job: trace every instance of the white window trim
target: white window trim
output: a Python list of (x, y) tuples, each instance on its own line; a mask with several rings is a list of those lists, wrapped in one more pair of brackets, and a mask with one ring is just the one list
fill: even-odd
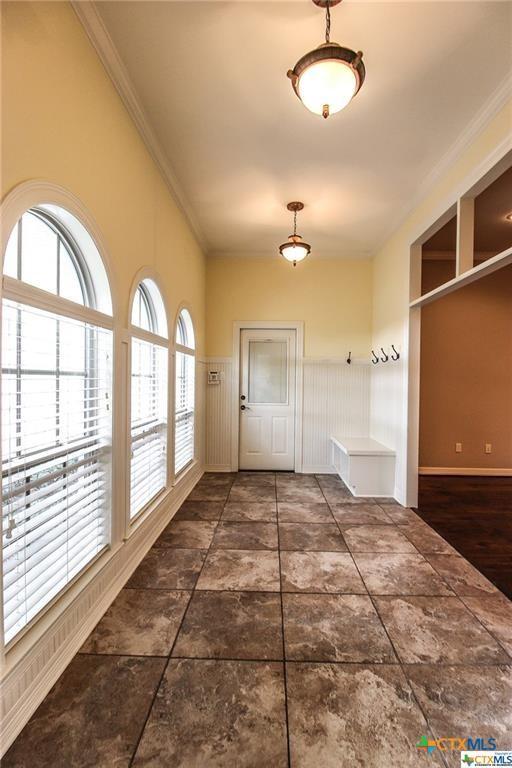
[[(172, 422), (172, 462), (173, 484), (178, 485), (182, 480), (198, 463), (197, 450), (197, 430), (196, 419), (198, 396), (197, 357), (197, 347), (196, 328), (191, 307), (185, 302), (181, 302), (175, 315), (172, 336), (174, 349), (173, 360), (173, 368), (172, 385), (173, 389), (172, 410), (173, 415)], [(194, 358), (194, 426), (193, 457), (188, 463), (177, 472), (175, 468), (175, 441), (176, 419), (175, 387), (176, 385), (176, 352), (187, 354)], [(187, 311), (191, 320), (195, 346), (193, 348), (177, 343), (176, 338), (177, 329), (181, 314), (183, 310)]]
[[(126, 431), (125, 490), (124, 530), (123, 539), (127, 540), (161, 504), (172, 488), (174, 479), (170, 469), (173, 462), (174, 450), (169, 448), (174, 446), (173, 440), (174, 436), (171, 424), (171, 406), (174, 389), (170, 379), (174, 367), (172, 363), (172, 346), (170, 339), (138, 327), (131, 322), (133, 303), (140, 283), (149, 278), (156, 284), (162, 299), (166, 315), (167, 327), (169, 331), (169, 313), (167, 300), (161, 286), (161, 281), (157, 273), (149, 267), (145, 267), (138, 271), (132, 284), (128, 309), (128, 330), (126, 390), (126, 414), (125, 427)], [(136, 338), (167, 349), (167, 442), (166, 482), (165, 487), (160, 490), (131, 518), (130, 514), (131, 453), (129, 449), (131, 442), (131, 378), (132, 372), (131, 349), (131, 338)]]
[[(112, 289), (111, 270), (101, 234), (87, 210), (74, 195), (64, 188), (46, 181), (27, 181), (14, 188), (1, 203), (0, 235), (2, 266), (2, 279), (0, 283), (0, 307), (5, 299), (11, 300), (113, 331), (112, 344), (113, 355), (112, 368), (112, 388), (114, 392), (116, 372), (116, 335), (114, 331), (115, 324), (116, 302)], [(53, 205), (61, 207), (76, 217), (87, 231), (97, 249), (106, 273), (112, 308), (112, 316), (64, 298), (3, 274), (3, 261), (10, 236), (19, 219), (29, 210), (40, 205)], [(44, 619), (57, 603), (65, 603), (66, 597), (74, 585), (90, 578), (98, 563), (104, 563), (111, 555), (114, 543), (116, 502), (114, 477), (115, 471), (114, 450), (116, 421), (114, 408), (112, 415), (111, 480), (110, 543), (94, 557), (81, 572), (74, 577), (7, 643), (0, 642), (0, 667), (4, 666), (6, 659), (27, 635), (31, 635), (37, 627), (44, 626)], [(4, 639), (3, 614), (3, 570), (0, 566), (0, 639)], [(0, 536), (0, 555), (2, 552), (2, 541)], [(0, 501), (0, 520), (2, 510)]]

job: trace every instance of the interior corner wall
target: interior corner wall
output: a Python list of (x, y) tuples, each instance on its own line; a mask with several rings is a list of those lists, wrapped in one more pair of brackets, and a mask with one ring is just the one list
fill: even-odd
[(238, 395), (232, 389), (233, 325), (235, 321), (300, 321), (304, 322), (303, 399), (302, 471), (307, 472), (332, 472), (330, 434), (348, 436), (369, 436), (370, 369), (368, 363), (347, 365), (348, 354), (368, 360), (371, 331), (372, 270), (369, 260), (310, 258), (294, 267), (276, 253), (268, 258), (232, 257), (212, 257), (207, 260), (207, 352), (209, 365), (222, 374), (221, 384), (207, 387), (206, 465), (211, 470), (231, 470), (232, 399)]
[(408, 450), (414, 451), (416, 447), (409, 444), (408, 417), (408, 376), (409, 290), (410, 248), (413, 241), (448, 208), (448, 201), (464, 181), (501, 145), (509, 142), (512, 130), (512, 99), (510, 99), (436, 183), (420, 204), (411, 211), (404, 222), (393, 232), (373, 259), (373, 310), (372, 343), (375, 348), (388, 347), (393, 343), (400, 348), (401, 358), (397, 365), (379, 364), (372, 367), (371, 400), (371, 436), (397, 451), (395, 494), (400, 502), (410, 504), (417, 503), (416, 493), (408, 462)]
[[(459, 289), (423, 307), (421, 314), (420, 428), (419, 465), (423, 468), (496, 470), (505, 469), (512, 471), (512, 266), (507, 266), (477, 281)], [(443, 262), (425, 262), (423, 269), (438, 271)], [(492, 453), (485, 453), (485, 444), (492, 445)], [(455, 444), (461, 442), (462, 452), (455, 452)]]

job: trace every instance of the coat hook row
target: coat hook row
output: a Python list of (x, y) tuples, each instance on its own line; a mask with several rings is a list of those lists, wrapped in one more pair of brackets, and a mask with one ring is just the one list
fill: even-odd
[(380, 350), (381, 354), (380, 356), (376, 354), (372, 348), (371, 355), (371, 361), (374, 365), (380, 362), (386, 362), (390, 359), (396, 361), (400, 359), (400, 354), (396, 348), (394, 344), (391, 344), (391, 351), (390, 356), (381, 345)]

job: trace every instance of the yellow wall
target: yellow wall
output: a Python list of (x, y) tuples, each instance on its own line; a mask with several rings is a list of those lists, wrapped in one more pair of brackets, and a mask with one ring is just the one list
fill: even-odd
[(200, 351), (204, 350), (204, 316), (205, 280), (204, 257), (182, 213), (177, 207), (70, 5), (63, 2), (3, 2), (2, 101), (3, 123), (2, 163), (2, 198), (20, 182), (32, 179), (47, 180), (65, 187), (78, 197), (92, 215), (104, 237), (113, 274), (113, 294), (125, 319), (128, 315), (128, 297), (133, 278), (140, 268), (149, 265), (162, 276), (164, 293), (173, 319), (180, 302), (187, 301), (192, 309)]
[(277, 254), (269, 258), (245, 258), (221, 257), (209, 259), (207, 265), (207, 354), (211, 356), (231, 356), (232, 350), (234, 321), (253, 320), (302, 320), (305, 324), (305, 355), (313, 357), (343, 357), (351, 350), (354, 356), (369, 354), (371, 330), (372, 266), (368, 260), (317, 260), (310, 258), (294, 267)]

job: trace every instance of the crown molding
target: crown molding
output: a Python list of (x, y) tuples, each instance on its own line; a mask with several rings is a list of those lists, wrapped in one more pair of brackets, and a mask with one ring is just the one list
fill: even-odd
[(164, 150), (151, 125), (148, 117), (141, 104), (129, 75), (97, 9), (95, 0), (70, 0), (71, 5), (98, 55), (105, 69), (122, 100), (148, 151), (159, 170), (176, 204), (186, 218), (203, 252), (208, 252), (207, 242), (195, 215)]
[(441, 178), (457, 161), (471, 145), (512, 97), (512, 76), (508, 75), (498, 86), (487, 101), (475, 115), (451, 146), (427, 175), (418, 187), (415, 195), (408, 201), (406, 206), (395, 219), (378, 246), (373, 252), (373, 257), (377, 254), (393, 234), (397, 230), (404, 224), (408, 217), (414, 210), (428, 195), (433, 189), (435, 185)]

